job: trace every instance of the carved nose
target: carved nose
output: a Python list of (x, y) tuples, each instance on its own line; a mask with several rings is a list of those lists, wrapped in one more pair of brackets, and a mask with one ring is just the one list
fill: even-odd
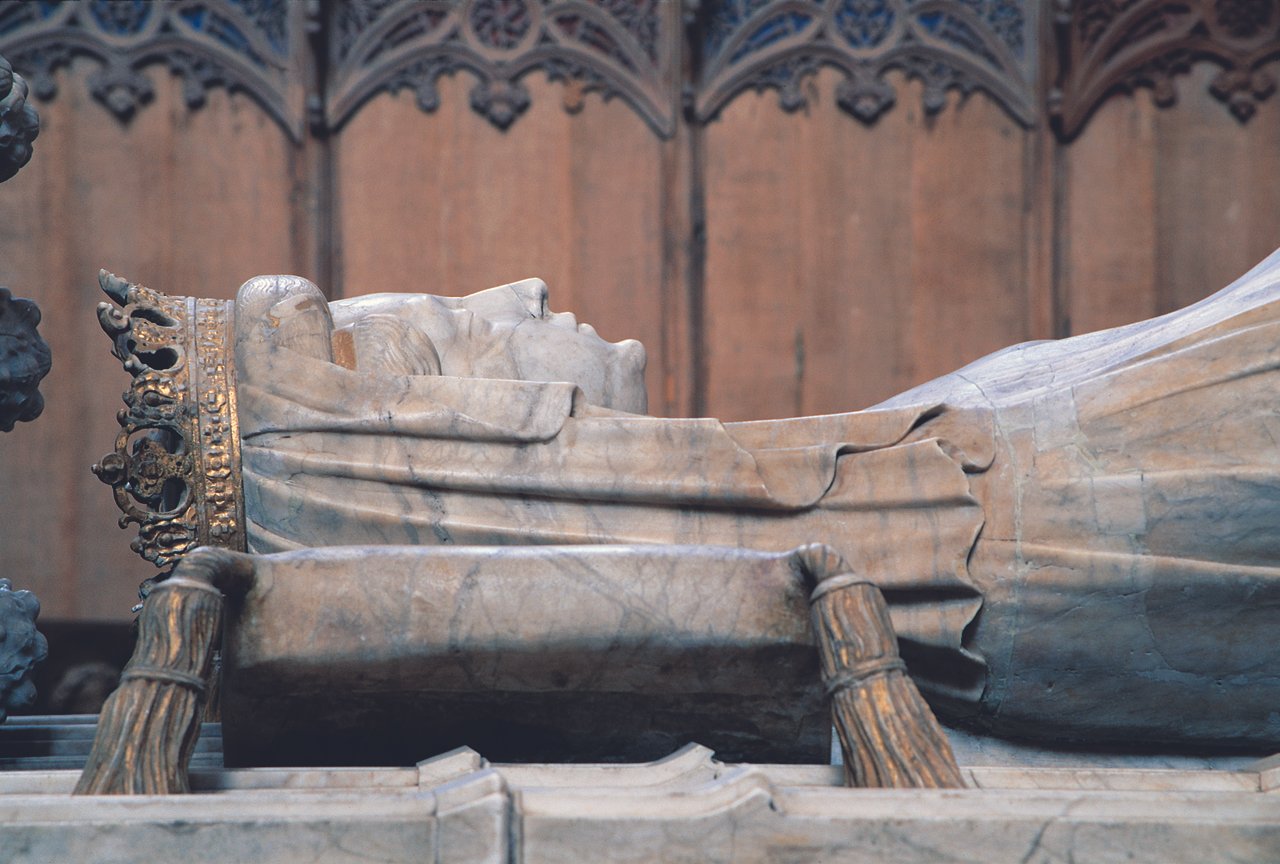
[(509, 286), (531, 317), (542, 319), (547, 317), (549, 313), (548, 304), (548, 288), (541, 279), (533, 278), (514, 283)]

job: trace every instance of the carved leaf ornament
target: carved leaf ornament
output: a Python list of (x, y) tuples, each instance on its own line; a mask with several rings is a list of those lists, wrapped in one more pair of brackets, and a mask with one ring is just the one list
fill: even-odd
[(122, 121), (127, 121), (155, 95), (153, 86), (143, 67), (161, 62), (182, 79), (184, 100), (190, 109), (202, 106), (211, 87), (220, 87), (247, 92), (296, 140), (302, 140), (301, 99), (289, 101), (288, 76), (294, 54), (289, 25), (291, 3), (286, 0), (23, 0), (0, 0), (0, 49), (29, 80), (34, 94), (47, 101), (57, 93), (55, 72), (78, 56), (91, 57), (100, 66), (88, 79), (91, 94)]
[[(339, 129), (377, 92), (410, 90), (424, 112), (439, 107), (438, 78), (464, 71), (475, 79), (469, 98), (473, 109), (504, 130), (529, 109), (531, 95), (524, 78), (535, 71), (566, 85), (565, 107), (574, 112), (587, 92), (623, 99), (662, 137), (672, 135), (681, 110), (692, 123), (711, 122), (730, 101), (745, 90), (775, 89), (782, 109), (795, 112), (809, 104), (811, 78), (824, 66), (844, 73), (835, 97), (840, 107), (864, 123), (872, 123), (897, 102), (895, 74), (923, 82), (923, 110), (933, 114), (945, 107), (949, 91), (984, 91), (1018, 122), (1031, 127), (1039, 118), (1038, 47), (1042, 15), (1052, 15), (1057, 39), (1057, 83), (1048, 97), (1048, 110), (1061, 134), (1074, 136), (1100, 102), (1114, 92), (1149, 86), (1159, 106), (1175, 102), (1174, 76), (1207, 59), (1223, 67), (1210, 88), (1242, 122), (1276, 89), (1275, 72), (1265, 66), (1280, 57), (1280, 0), (305, 0), (0, 0), (0, 47), (43, 100), (56, 94), (55, 72), (80, 55), (97, 61), (88, 83), (93, 96), (124, 122), (154, 96), (147, 65), (164, 64), (182, 79), (184, 99), (194, 110), (214, 86), (247, 92), (299, 142), (308, 110), (317, 133)], [(316, 80), (301, 81), (306, 34), (319, 58)]]
[(994, 98), (1011, 116), (1028, 127), (1035, 121), (1035, 50), (1038, 3), (1021, 0), (722, 0), (710, 4), (702, 45), (703, 63), (694, 112), (700, 121), (712, 118), (736, 95), (746, 89), (777, 88), (781, 107), (790, 112), (807, 106), (808, 97), (802, 84), (825, 65), (846, 73), (835, 94), (839, 105), (864, 123), (872, 123), (896, 102), (896, 94), (884, 75), (892, 69), (924, 83), (923, 108), (930, 114), (943, 109), (949, 88), (965, 94), (980, 88)]
[(412, 89), (423, 111), (434, 111), (440, 102), (435, 84), (440, 76), (466, 70), (478, 79), (469, 96), (472, 107), (500, 129), (507, 129), (530, 105), (530, 94), (520, 79), (538, 69), (552, 80), (573, 84), (577, 93), (592, 92), (624, 98), (660, 135), (669, 136), (675, 129), (675, 100), (669, 81), (674, 48), (671, 30), (675, 19), (670, 0), (390, 0), (344, 0), (335, 5), (336, 18), (330, 43), (332, 78), (325, 106), (329, 128), (341, 127), (366, 99), (383, 89)]
[(1225, 103), (1235, 117), (1244, 123), (1255, 113), (1257, 103), (1276, 90), (1275, 77), (1262, 66), (1280, 57), (1280, 0), (1079, 0), (1073, 4), (1060, 0), (1056, 25), (1059, 41), (1059, 82), (1050, 98), (1050, 111), (1065, 136), (1074, 136), (1102, 100), (1117, 90), (1132, 90), (1139, 86), (1151, 87), (1154, 102), (1163, 108), (1176, 102), (1174, 75), (1187, 72), (1196, 60), (1211, 60), (1224, 68), (1210, 84), (1210, 92)]

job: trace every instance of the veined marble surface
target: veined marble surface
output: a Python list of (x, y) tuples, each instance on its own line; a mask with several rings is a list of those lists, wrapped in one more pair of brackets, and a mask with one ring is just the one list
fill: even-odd
[(505, 286), (458, 302), (394, 294), (328, 305), (316, 287), (296, 277), (263, 277), (247, 282), (237, 303), (237, 365), (250, 548), (263, 553), (335, 545), (699, 544), (780, 552), (814, 540), (831, 545), (886, 592), (911, 674), (942, 715), (1001, 734), (1048, 740), (1280, 745), (1280, 500), (1276, 414), (1280, 360), (1280, 257), (1278, 253), (1214, 297), (1159, 319), (1057, 342), (1015, 346), (862, 413), (746, 423), (651, 418), (634, 414), (639, 354), (549, 316), (542, 287)]
[(1280, 852), (1280, 771), (1272, 758), (1238, 771), (1011, 769), (965, 768), (966, 790), (878, 790), (842, 788), (839, 768), (817, 765), (756, 765), (722, 763), (705, 747), (690, 745), (655, 763), (619, 765), (495, 765), (466, 748), (399, 769), (254, 769), (192, 772), (194, 795), (69, 798), (75, 771), (0, 773), (0, 844), (8, 862), (181, 860), (190, 864), (244, 860), (268, 862), (514, 862), (568, 864), (572, 862), (926, 862), (1175, 862), (1274, 862)]
[(779, 761), (821, 761), (829, 751), (830, 727), (810, 624), (807, 586), (797, 553), (764, 554), (718, 547), (487, 547), (334, 547), (256, 557), (254, 584), (246, 597), (231, 604), (226, 620), (222, 693), (224, 745), (229, 765), (400, 764), (425, 753), (467, 744), (502, 758), (542, 761), (652, 758), (692, 739), (710, 742), (728, 754), (760, 754)]

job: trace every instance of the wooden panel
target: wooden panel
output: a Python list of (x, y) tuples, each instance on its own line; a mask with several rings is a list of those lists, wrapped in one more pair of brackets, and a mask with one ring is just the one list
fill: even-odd
[(1155, 219), (1155, 109), (1147, 93), (1113, 98), (1102, 105), (1080, 137), (1059, 155), (1063, 165), (1063, 199), (1059, 236), (1064, 320), (1059, 327), (1062, 333), (1089, 332), (1150, 317), (1156, 313), (1157, 258)]
[(987, 98), (977, 94), (929, 119), (921, 115), (919, 85), (898, 79), (898, 104), (869, 129), (839, 111), (829, 94), (836, 76), (824, 72), (807, 115), (784, 115), (772, 95), (742, 95), (705, 131), (707, 218), (706, 313), (707, 411), (714, 416), (737, 419), (841, 411), (866, 406), (1031, 334), (1028, 183), (1035, 175), (1033, 139)]
[[(1280, 99), (1263, 100), (1248, 124), (1238, 124), (1224, 104), (1209, 93), (1209, 84), (1220, 68), (1207, 63), (1198, 65), (1188, 77), (1178, 82), (1179, 103), (1176, 109), (1157, 114), (1157, 146), (1152, 153), (1158, 178), (1156, 246), (1160, 273), (1156, 310), (1164, 312), (1185, 306), (1225, 286), (1280, 246)], [(1280, 62), (1270, 68), (1272, 76), (1280, 75)]]
[(342, 247), (337, 273), (345, 297), (380, 291), (411, 291), (458, 295), (536, 275), (548, 282), (553, 310), (572, 311), (608, 339), (639, 338), (648, 350), (651, 411), (664, 411), (662, 319), (663, 227), (662, 159), (664, 143), (620, 100), (605, 102), (591, 95), (579, 114), (567, 114), (562, 104), (566, 91), (537, 72), (524, 79), (533, 100), (530, 109), (508, 131), (500, 131), (470, 108), (467, 94), (474, 81), (466, 74), (439, 79), (440, 107), (433, 115), (419, 111), (410, 93), (378, 96), (358, 113), (335, 142), (335, 190)]
[(1201, 64), (1178, 82), (1179, 103), (1169, 110), (1156, 109), (1146, 91), (1113, 97), (1102, 105), (1079, 138), (1061, 153), (1064, 181), (1061, 245), (1067, 332), (1078, 333), (1129, 323), (1179, 308), (1221, 289), (1280, 245), (1280, 103), (1265, 100), (1250, 123), (1240, 125), (1208, 91), (1208, 81), (1217, 73), (1213, 64)]
[(32, 162), (0, 191), (0, 281), (39, 303), (44, 314), (41, 332), (53, 351), (53, 369), (42, 387), (47, 404), (43, 417), (0, 438), (0, 476), (5, 516), (0, 525), (4, 575), (39, 594), (45, 618), (125, 619), (134, 600), (138, 581), (155, 570), (127, 549), (134, 530), (120, 531), (110, 490), (89, 473), (89, 466), (113, 446), (120, 395), (128, 380), (99, 328), (94, 309), (101, 296), (95, 280), (100, 266), (167, 292), (231, 297), (242, 280), (257, 273), (287, 271), (301, 266), (290, 246), (291, 225), (300, 218), (290, 210), (295, 153), (279, 128), (249, 98), (212, 90), (204, 109), (190, 113), (182, 101), (180, 81), (163, 72), (154, 75), (155, 102), (124, 126), (89, 98), (82, 77), (93, 69), (77, 64), (51, 103), (37, 104), (43, 124)]

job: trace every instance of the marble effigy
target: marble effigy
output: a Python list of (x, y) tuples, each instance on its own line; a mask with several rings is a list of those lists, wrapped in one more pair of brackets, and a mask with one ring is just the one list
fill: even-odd
[[(633, 344), (610, 345), (575, 321), (548, 313), (545, 287), (534, 279), (460, 299), (391, 294), (327, 303), (316, 287), (298, 277), (261, 277), (244, 284), (225, 324), (233, 349), (245, 545), (252, 552), (271, 553), (325, 546), (635, 544), (692, 544), (779, 551), (813, 540), (829, 544), (885, 593), (911, 675), (945, 717), (984, 731), (1035, 738), (1267, 747), (1280, 742), (1280, 643), (1272, 637), (1280, 612), (1280, 482), (1274, 438), (1280, 327), (1280, 253), (1210, 299), (1153, 321), (1056, 342), (1015, 346), (864, 412), (743, 424), (642, 417), (642, 352)], [(141, 294), (118, 291), (128, 310)]]

